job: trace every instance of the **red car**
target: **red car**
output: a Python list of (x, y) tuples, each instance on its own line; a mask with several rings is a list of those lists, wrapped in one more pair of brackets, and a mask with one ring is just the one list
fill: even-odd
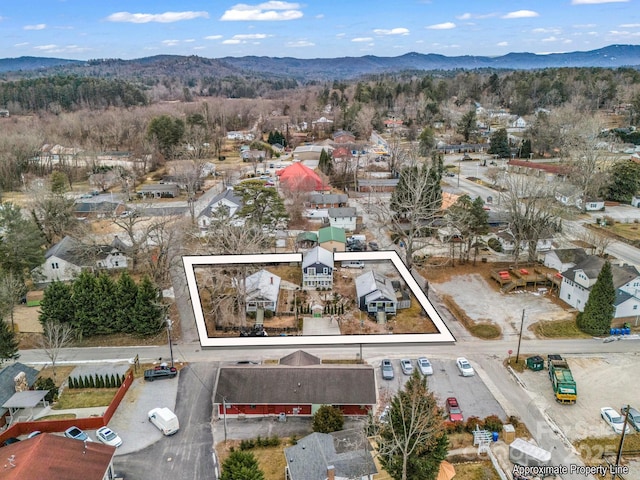
[(449, 420), (452, 422), (463, 422), (463, 416), (460, 408), (456, 398), (454, 397), (448, 397), (446, 400), (446, 405), (447, 411), (449, 415)]

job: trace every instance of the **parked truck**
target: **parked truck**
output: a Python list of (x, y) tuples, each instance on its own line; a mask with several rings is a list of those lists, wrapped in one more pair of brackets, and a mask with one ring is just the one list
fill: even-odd
[(577, 389), (576, 384), (569, 366), (566, 360), (559, 355), (548, 355), (548, 368), (549, 376), (555, 395), (556, 401), (567, 404), (574, 404), (577, 399)]

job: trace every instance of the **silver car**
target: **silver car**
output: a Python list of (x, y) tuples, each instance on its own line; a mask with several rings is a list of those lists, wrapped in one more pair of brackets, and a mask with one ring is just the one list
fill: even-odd
[(419, 357), (417, 361), (417, 365), (420, 372), (423, 376), (433, 375), (433, 368), (429, 360), (425, 357)]
[(382, 378), (386, 380), (392, 380), (394, 377), (394, 371), (393, 366), (391, 360), (387, 359), (383, 359), (381, 364)]
[[(628, 420), (634, 428), (638, 431), (640, 431), (640, 411), (632, 407), (629, 407)], [(621, 408), (621, 412), (624, 416), (626, 413), (627, 407), (626, 405)]]
[(413, 367), (412, 363), (410, 359), (401, 359), (400, 362), (401, 367), (403, 374), (407, 375), (411, 375), (413, 372)]

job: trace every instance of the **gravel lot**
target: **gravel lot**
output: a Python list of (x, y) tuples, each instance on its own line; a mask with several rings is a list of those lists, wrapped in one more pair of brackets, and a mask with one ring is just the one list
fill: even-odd
[(611, 436), (612, 450), (616, 450), (619, 436), (614, 434), (612, 430), (600, 417), (600, 407), (609, 406), (619, 411), (623, 404), (629, 403), (636, 408), (640, 408), (640, 382), (630, 381), (630, 372), (636, 372), (640, 356), (637, 352), (625, 354), (611, 354), (599, 357), (566, 356), (578, 388), (578, 402), (574, 405), (564, 405), (555, 402), (547, 370), (536, 372), (527, 370), (519, 375), (537, 406), (546, 412), (572, 442), (587, 437), (600, 437)]
[(522, 311), (525, 308), (525, 320), (523, 338), (535, 338), (528, 330), (531, 325), (542, 320), (558, 320), (571, 318), (571, 314), (554, 304), (550, 299), (532, 292), (516, 291), (506, 294), (497, 291), (479, 274), (470, 274), (456, 277), (449, 281), (442, 283), (431, 283), (432, 288), (439, 294), (451, 295), (460, 308), (473, 320), (484, 322), (492, 322), (502, 327), (503, 337), (518, 335), (520, 330)]

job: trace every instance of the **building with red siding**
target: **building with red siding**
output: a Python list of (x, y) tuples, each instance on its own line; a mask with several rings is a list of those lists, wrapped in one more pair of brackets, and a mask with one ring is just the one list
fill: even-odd
[(330, 405), (340, 408), (344, 415), (353, 416), (367, 415), (377, 404), (375, 378), (373, 366), (354, 364), (343, 365), (329, 364), (321, 364), (318, 358), (305, 352), (299, 351), (284, 358), (276, 365), (259, 365), (247, 364), (224, 366), (219, 369), (215, 387), (214, 400), (219, 417), (292, 415), (297, 416), (312, 416), (323, 405)]

